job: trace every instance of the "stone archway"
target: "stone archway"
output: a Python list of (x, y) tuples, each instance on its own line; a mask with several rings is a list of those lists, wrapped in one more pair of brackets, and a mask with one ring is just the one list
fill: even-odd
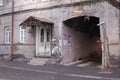
[[(99, 24), (99, 19), (98, 17), (90, 16), (80, 16), (78, 17), (71, 18), (69, 19), (64, 21), (63, 34), (63, 46), (65, 50), (66, 50), (68, 54), (69, 53), (67, 56), (71, 57), (72, 61), (80, 59), (84, 59), (89, 58), (94, 61), (98, 61), (102, 62), (102, 52), (101, 47), (100, 34), (100, 30), (99, 26), (96, 25)], [(64, 50), (63, 51), (64, 53)]]

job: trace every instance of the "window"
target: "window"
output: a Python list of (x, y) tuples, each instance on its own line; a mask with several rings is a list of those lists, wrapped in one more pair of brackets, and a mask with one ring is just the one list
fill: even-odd
[(36, 2), (36, 0), (25, 0), (23, 1), (30, 2)]
[(10, 27), (6, 27), (5, 30), (5, 43), (10, 43), (11, 41), (11, 28)]
[(21, 25), (20, 27), (20, 38), (19, 36), (20, 43), (25, 43), (26, 34), (25, 33), (25, 29), (22, 29)]
[(1, 27), (1, 17), (0, 19), (0, 29)]
[(34, 1), (32, 0), (24, 0), (27, 1)]
[(4, 5), (3, 4), (3, 0), (0, 0), (0, 6)]
[(47, 0), (40, 0), (43, 1), (49, 1)]

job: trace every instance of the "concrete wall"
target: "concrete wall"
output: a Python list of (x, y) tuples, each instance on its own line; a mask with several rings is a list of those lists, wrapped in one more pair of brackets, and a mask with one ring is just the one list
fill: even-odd
[(119, 60), (120, 54), (119, 52), (120, 48), (120, 44), (119, 46), (120, 42), (120, 12), (119, 14), (120, 11), (118, 9), (107, 3), (105, 3), (104, 6), (106, 6), (105, 10), (104, 17), (101, 18), (101, 20), (104, 20), (106, 24), (105, 23), (106, 29), (106, 31), (108, 38), (109, 51), (110, 57), (110, 63), (113, 64), (119, 64), (120, 62), (120, 58)]
[[(27, 58), (33, 58), (35, 54), (36, 50), (35, 52), (35, 45), (14, 45), (14, 54), (22, 54)], [(0, 47), (0, 54), (10, 54), (10, 45), (3, 45), (1, 46)]]

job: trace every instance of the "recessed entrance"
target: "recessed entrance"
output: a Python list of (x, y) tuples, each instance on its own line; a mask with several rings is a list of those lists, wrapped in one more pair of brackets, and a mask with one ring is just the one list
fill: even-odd
[(29, 27), (31, 32), (31, 29), (35, 27), (36, 31), (36, 36), (35, 34), (36, 38), (36, 52), (35, 56), (38, 57), (50, 57), (51, 55), (51, 45), (52, 33), (52, 29), (53, 23), (45, 18), (42, 18), (31, 16), (29, 17), (25, 20), (25, 21), (20, 24), (20, 26), (21, 26), (25, 27), (23, 28), (28, 27), (29, 30)]
[(70, 35), (71, 39), (71, 46), (69, 46), (69, 49), (71, 50), (70, 52), (72, 53), (68, 54), (73, 56), (72, 58), (73, 60), (71, 61), (81, 59), (87, 59), (93, 61), (101, 62), (102, 60), (101, 42), (100, 39), (100, 30), (99, 26), (96, 25), (99, 23), (99, 18), (92, 16), (79, 16), (81, 17), (77, 17), (69, 19), (65, 21), (64, 22), (65, 28), (64, 26), (63, 33), (64, 33), (68, 35)]
[(50, 46), (51, 42), (51, 36), (52, 32), (51, 34), (52, 28), (52, 26), (48, 24), (44, 24), (46, 23), (42, 24), (41, 26), (35, 27), (37, 28), (36, 31), (36, 50), (37, 48), (36, 52), (37, 50), (36, 55), (38, 57), (49, 57), (51, 54), (51, 44)]

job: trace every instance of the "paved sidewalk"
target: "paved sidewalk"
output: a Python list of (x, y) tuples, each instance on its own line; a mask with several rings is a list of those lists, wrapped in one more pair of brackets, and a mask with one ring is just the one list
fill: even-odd
[[(35, 66), (23, 63), (19, 63), (14, 61), (1, 61), (0, 63), (0, 67), (4, 68), (24, 71), (29, 72), (35, 72), (39, 73), (50, 74), (58, 76), (58, 75), (61, 76), (73, 77), (78, 78), (87, 78), (84, 80), (88, 79), (95, 80), (120, 80), (120, 68), (111, 68), (113, 69), (106, 71), (102, 71), (99, 67), (98, 69), (98, 65), (90, 62), (85, 63), (77, 65), (66, 66), (60, 65), (53, 65), (39, 66)], [(51, 80), (53, 80), (52, 78)], [(84, 66), (81, 66), (82, 65)]]

